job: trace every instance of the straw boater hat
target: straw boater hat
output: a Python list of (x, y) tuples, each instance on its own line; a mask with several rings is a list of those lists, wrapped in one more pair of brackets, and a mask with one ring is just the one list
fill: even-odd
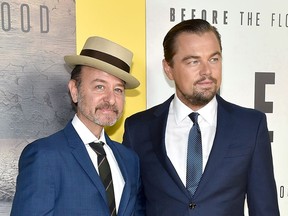
[(117, 77), (125, 82), (125, 88), (132, 89), (138, 87), (140, 84), (138, 80), (130, 74), (130, 69), (133, 57), (133, 53), (129, 50), (111, 41), (97, 36), (93, 36), (88, 38), (80, 54), (78, 55), (69, 55), (64, 57), (65, 62), (71, 67), (75, 67), (77, 65), (83, 65), (92, 67), (106, 72)]

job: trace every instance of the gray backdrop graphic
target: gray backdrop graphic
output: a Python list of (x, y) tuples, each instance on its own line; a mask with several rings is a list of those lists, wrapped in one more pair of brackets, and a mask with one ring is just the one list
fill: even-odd
[(0, 129), (0, 216), (4, 216), (9, 215), (15, 189), (15, 183), (18, 170), (18, 159), (23, 148), (29, 143), (38, 138), (50, 135), (63, 127), (73, 115), (67, 88), (67, 82), (70, 77), (69, 73), (70, 69), (65, 66), (63, 56), (69, 54), (73, 54), (76, 52), (75, 25), (75, 0), (52, 0), (48, 1), (32, 0), (28, 1), (14, 0), (0, 1), (0, 114), (1, 118)]

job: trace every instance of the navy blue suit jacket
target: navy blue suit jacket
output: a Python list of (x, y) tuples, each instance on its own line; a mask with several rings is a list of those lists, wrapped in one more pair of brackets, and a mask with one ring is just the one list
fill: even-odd
[(147, 205), (146, 206), (147, 216), (244, 216), (244, 200), (247, 195), (250, 216), (278, 216), (279, 213), (276, 188), (274, 178), (270, 143), (265, 114), (255, 110), (244, 108), (227, 102), (217, 95), (218, 108), (217, 125), (217, 129), (212, 149), (204, 172), (198, 187), (193, 197), (191, 197), (179, 177), (171, 162), (167, 156), (165, 146), (165, 131), (169, 107), (173, 96), (165, 102), (148, 110), (138, 113), (126, 119), (123, 144), (130, 147), (136, 151), (140, 158), (140, 162), (141, 172)]
[[(70, 122), (64, 129), (46, 138), (40, 139), (26, 146), (21, 155), (19, 162), (19, 173), (17, 180), (16, 191), (12, 207), (11, 216), (18, 216), (106, 216), (110, 216), (107, 204), (105, 190), (100, 178), (95, 169), (86, 149), (86, 148)], [(118, 216), (143, 215), (140, 211), (140, 206), (136, 205), (138, 192), (141, 187), (139, 161), (139, 159), (134, 152), (122, 145), (113, 141), (106, 135), (106, 139), (107, 143), (113, 152), (123, 176), (125, 183), (118, 213)]]

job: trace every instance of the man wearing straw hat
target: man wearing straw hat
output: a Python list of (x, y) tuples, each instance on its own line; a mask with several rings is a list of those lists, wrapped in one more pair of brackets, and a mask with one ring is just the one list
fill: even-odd
[(43, 215), (64, 216), (105, 216), (116, 215), (120, 216), (137, 215), (143, 215), (141, 201), (138, 197), (141, 187), (139, 163), (137, 155), (122, 145), (110, 139), (104, 131), (104, 127), (113, 125), (121, 117), (125, 101), (125, 89), (132, 89), (139, 86), (140, 82), (129, 73), (133, 55), (131, 51), (109, 40), (99, 37), (89, 37), (79, 55), (70, 55), (64, 57), (66, 63), (73, 68), (68, 86), (71, 98), (77, 111), (74, 117), (64, 129), (48, 137), (37, 140), (27, 146), (23, 151), (19, 160), (19, 174), (17, 178), (16, 191), (11, 212), (11, 216), (39, 216)]

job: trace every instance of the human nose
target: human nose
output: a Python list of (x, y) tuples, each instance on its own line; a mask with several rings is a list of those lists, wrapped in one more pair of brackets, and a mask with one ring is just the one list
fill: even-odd
[(110, 106), (111, 105), (115, 104), (116, 100), (116, 96), (113, 90), (107, 89), (106, 88), (104, 100), (105, 102), (109, 102)]
[(203, 62), (201, 65), (200, 71), (200, 75), (204, 76), (207, 75), (205, 76), (210, 75), (211, 75), (211, 68), (208, 62), (207, 63)]

